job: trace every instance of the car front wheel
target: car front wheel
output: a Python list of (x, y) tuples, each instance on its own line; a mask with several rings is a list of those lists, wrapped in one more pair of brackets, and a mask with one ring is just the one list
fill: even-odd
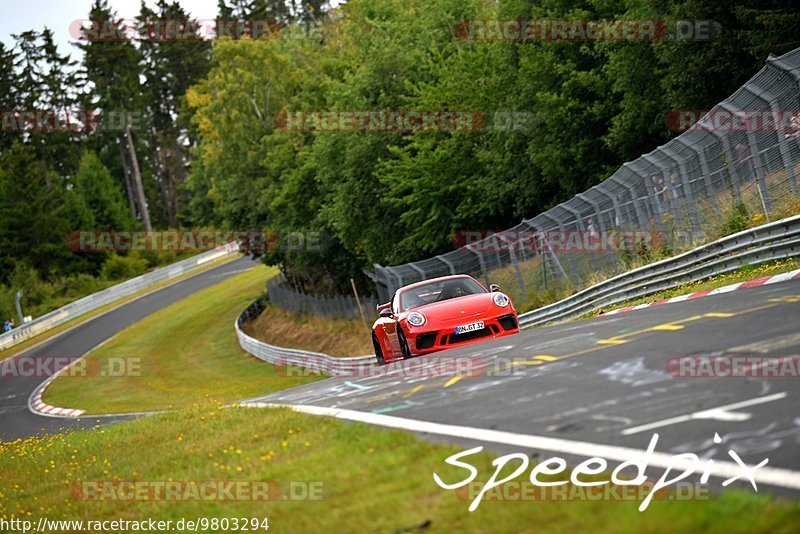
[(397, 331), (398, 335), (398, 339), (403, 359), (409, 359), (412, 357), (409, 346), (401, 328), (399, 326)]
[(377, 365), (382, 366), (386, 364), (382, 351), (380, 344), (376, 336), (373, 333), (372, 340), (376, 357)]

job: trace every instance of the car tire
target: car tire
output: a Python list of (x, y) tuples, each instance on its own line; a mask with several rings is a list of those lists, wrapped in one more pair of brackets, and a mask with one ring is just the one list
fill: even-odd
[(377, 337), (373, 334), (372, 339), (373, 344), (377, 363), (378, 366), (382, 366), (386, 364), (379, 341), (378, 341)]
[(401, 328), (398, 326), (397, 330), (398, 338), (403, 359), (406, 360), (412, 357), (408, 343), (406, 338)]

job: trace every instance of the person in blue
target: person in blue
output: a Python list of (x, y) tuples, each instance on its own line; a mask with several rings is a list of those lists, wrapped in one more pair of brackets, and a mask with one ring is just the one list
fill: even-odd
[(5, 320), (3, 327), (3, 333), (8, 332), (12, 330), (13, 326), (11, 321), (7, 319), (8, 320)]

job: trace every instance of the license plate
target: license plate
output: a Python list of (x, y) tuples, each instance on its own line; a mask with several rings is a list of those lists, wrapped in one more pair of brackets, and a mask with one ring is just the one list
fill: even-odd
[(473, 323), (469, 324), (455, 327), (455, 334), (461, 334), (483, 329), (485, 325), (483, 321)]

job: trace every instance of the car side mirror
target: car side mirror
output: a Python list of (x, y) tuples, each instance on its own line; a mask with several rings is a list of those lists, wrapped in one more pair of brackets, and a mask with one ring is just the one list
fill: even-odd
[(497, 292), (501, 291), (501, 289), (499, 285), (495, 284), (492, 284), (489, 286), (490, 292)]
[(392, 310), (391, 309), (387, 307), (380, 310), (379, 315), (380, 317), (384, 318), (388, 318), (393, 316)]

